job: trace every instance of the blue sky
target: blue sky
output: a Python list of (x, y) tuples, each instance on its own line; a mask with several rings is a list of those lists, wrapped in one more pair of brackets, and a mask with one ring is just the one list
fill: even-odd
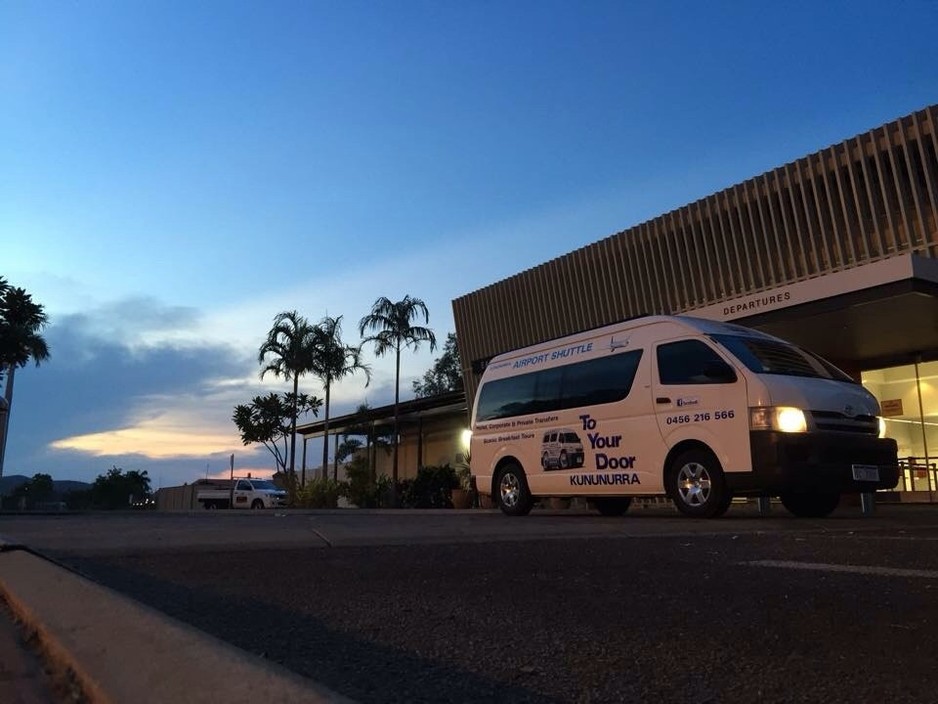
[[(425, 299), (439, 338), (453, 329), (451, 299), (900, 116), (938, 101), (938, 3), (548, 2), (19, 2), (0, 3), (0, 273), (47, 307), (52, 360), (18, 373), (5, 472), (89, 480), (113, 466), (145, 470), (164, 487), (224, 470), (231, 451), (242, 468), (272, 467), (265, 450), (243, 448), (230, 418), (233, 406), (278, 384), (259, 380), (256, 352), (276, 312), (295, 308), (312, 320), (343, 314), (346, 342), (357, 342), (356, 324), (377, 297)], [(354, 376), (335, 391), (335, 414), (365, 401), (379, 406), (393, 399), (393, 365), (366, 351), (376, 373), (370, 386)], [(403, 394), (436, 356), (425, 350), (405, 358)], [(304, 391), (322, 394), (314, 379), (306, 378)]]

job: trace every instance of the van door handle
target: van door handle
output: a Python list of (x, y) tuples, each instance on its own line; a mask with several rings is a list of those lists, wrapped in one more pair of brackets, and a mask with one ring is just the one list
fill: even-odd
[(656, 403), (661, 404), (670, 404), (672, 400), (668, 397), (657, 397), (656, 399)]

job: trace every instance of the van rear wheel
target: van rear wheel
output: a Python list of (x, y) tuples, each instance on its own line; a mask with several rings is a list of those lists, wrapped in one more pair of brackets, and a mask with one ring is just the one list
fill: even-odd
[(798, 517), (809, 518), (818, 518), (825, 517), (836, 509), (840, 500), (840, 494), (836, 493), (787, 493), (780, 496), (781, 503), (789, 512)]
[(496, 500), (500, 509), (506, 514), (512, 516), (520, 516), (528, 514), (533, 506), (533, 498), (529, 490), (524, 472), (517, 463), (508, 463), (499, 471), (496, 483)]
[(723, 471), (717, 458), (709, 451), (701, 449), (692, 449), (677, 456), (669, 468), (666, 478), (666, 488), (677, 509), (687, 516), (699, 518), (714, 518), (723, 515), (729, 507), (732, 499), (732, 494), (727, 487)]
[(597, 498), (592, 502), (599, 513), (604, 516), (621, 516), (627, 511), (631, 503), (631, 497), (609, 497), (607, 498)]

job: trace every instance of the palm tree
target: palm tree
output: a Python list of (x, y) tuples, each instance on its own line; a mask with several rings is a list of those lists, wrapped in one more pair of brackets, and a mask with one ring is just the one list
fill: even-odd
[[(322, 381), (325, 393), (324, 431), (322, 468), (324, 477), (327, 473), (331, 384), (360, 370), (366, 374), (366, 387), (370, 381), (371, 373), (370, 367), (361, 361), (361, 348), (343, 344), (341, 337), (341, 327), (342, 315), (335, 318), (326, 316), (315, 328), (316, 332), (315, 356), (313, 373)], [(334, 467), (333, 478), (337, 480), (337, 459)]]
[(23, 367), (32, 359), (37, 366), (49, 358), (49, 347), (39, 332), (46, 326), (48, 319), (43, 306), (34, 302), (30, 294), (21, 288), (10, 287), (4, 278), (0, 277), (0, 370), (4, 370), (6, 379), (4, 397), (5, 410), (0, 427), (0, 477), (2, 477), (6, 443), (12, 402), (15, 371), (17, 367)]
[(400, 358), (402, 348), (412, 347), (416, 351), (421, 342), (428, 341), (431, 352), (435, 350), (436, 340), (433, 331), (426, 327), (412, 325), (411, 321), (415, 320), (422, 316), (426, 324), (430, 317), (425, 303), (420, 299), (406, 295), (401, 301), (393, 302), (385, 297), (378, 298), (373, 305), (370, 313), (362, 318), (359, 324), (359, 332), (363, 335), (368, 331), (373, 333), (362, 342), (375, 342), (375, 354), (382, 356), (390, 351), (394, 351), (396, 358), (392, 479), (392, 503), (397, 504), (396, 485), (398, 478), (399, 412)]
[[(271, 372), (276, 376), (293, 382), (291, 434), (288, 476), (293, 488), (296, 486), (295, 455), (298, 388), (299, 377), (314, 370), (314, 354), (316, 339), (315, 328), (308, 323), (307, 319), (294, 310), (280, 313), (275, 316), (272, 327), (266, 340), (259, 349), (258, 362), (265, 365), (259, 374), (262, 379), (267, 372)], [(305, 467), (302, 479), (305, 485)]]
[(359, 418), (349, 426), (347, 436), (365, 436), (365, 447), (369, 465), (371, 479), (373, 483), (376, 479), (376, 467), (377, 449), (382, 449), (389, 455), (391, 444), (388, 439), (390, 436), (389, 432), (378, 427), (374, 421), (369, 419), (370, 406), (366, 402), (358, 406), (354, 415)]

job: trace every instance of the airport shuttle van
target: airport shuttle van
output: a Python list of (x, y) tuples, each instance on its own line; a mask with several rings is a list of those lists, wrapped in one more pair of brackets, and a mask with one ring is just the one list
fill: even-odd
[(508, 515), (525, 515), (539, 497), (585, 497), (605, 516), (625, 513), (633, 496), (668, 496), (686, 516), (710, 518), (724, 514), (734, 496), (776, 496), (795, 516), (822, 517), (835, 510), (843, 493), (870, 492), (894, 487), (899, 479), (896, 441), (883, 438), (878, 402), (862, 385), (821, 357), (780, 339), (737, 325), (684, 316), (644, 316), (496, 356), (486, 365), (474, 401), (470, 445), (472, 473), (478, 491), (489, 496)]

